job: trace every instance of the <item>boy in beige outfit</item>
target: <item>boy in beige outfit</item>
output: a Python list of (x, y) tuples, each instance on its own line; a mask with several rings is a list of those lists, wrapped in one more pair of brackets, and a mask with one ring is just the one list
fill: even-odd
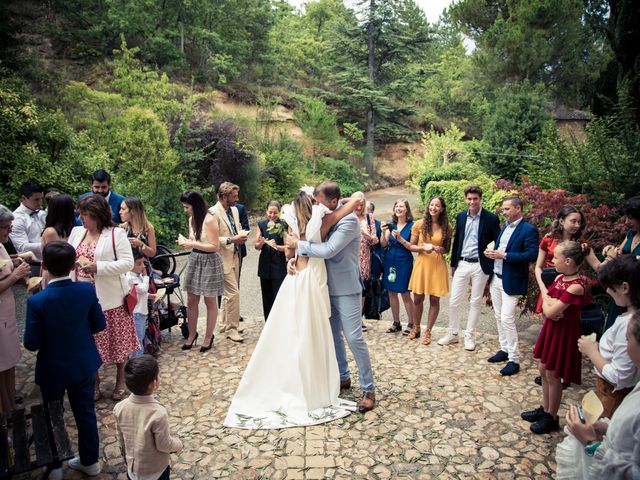
[(167, 411), (152, 395), (159, 385), (159, 368), (156, 359), (150, 355), (143, 355), (128, 361), (125, 367), (125, 378), (126, 386), (132, 393), (129, 397), (115, 406), (114, 413), (120, 444), (126, 461), (128, 478), (132, 480), (168, 480), (170, 476), (170, 453), (178, 453), (183, 447), (181, 440), (170, 435)]

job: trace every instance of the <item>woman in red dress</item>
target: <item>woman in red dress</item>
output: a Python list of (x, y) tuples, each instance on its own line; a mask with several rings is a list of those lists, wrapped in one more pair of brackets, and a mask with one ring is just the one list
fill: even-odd
[(589, 251), (588, 245), (572, 241), (560, 243), (555, 249), (554, 264), (559, 274), (548, 290), (543, 292), (543, 311), (544, 323), (534, 349), (534, 358), (539, 360), (539, 370), (541, 375), (543, 404), (539, 408), (521, 413), (522, 419), (532, 422), (531, 432), (541, 434), (559, 430), (558, 410), (562, 396), (562, 381), (581, 384), (581, 355), (578, 349), (578, 340), (581, 335), (580, 315), (582, 305), (590, 303), (585, 294), (584, 281), (579, 271)]
[[(587, 242), (581, 238), (586, 226), (586, 220), (582, 211), (571, 205), (564, 205), (557, 215), (551, 227), (551, 231), (542, 238), (539, 248), (538, 256), (535, 268), (535, 277), (541, 292), (546, 291), (558, 274), (553, 271), (554, 265), (553, 261), (555, 249), (559, 243), (567, 241), (578, 241), (585, 244)], [(597, 258), (591, 248), (588, 253), (585, 259), (588, 264), (596, 271), (599, 267), (601, 262)], [(538, 303), (536, 309), (536, 313), (542, 313), (542, 293), (541, 293), (538, 299)]]

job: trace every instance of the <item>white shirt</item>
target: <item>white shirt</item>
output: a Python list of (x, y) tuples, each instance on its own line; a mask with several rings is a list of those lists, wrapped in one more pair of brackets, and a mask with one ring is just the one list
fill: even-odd
[(148, 298), (149, 280), (149, 276), (145, 275), (141, 275), (133, 272), (127, 272), (126, 278), (130, 288), (135, 285), (135, 287), (137, 298), (137, 303), (132, 313), (138, 313), (146, 315), (148, 314)]
[[(497, 251), (505, 252), (510, 239), (514, 232), (517, 226), (523, 219), (522, 217), (512, 223), (508, 223), (501, 236), (499, 244), (496, 249)], [(494, 273), (502, 276), (503, 264), (503, 259), (496, 259), (494, 262)]]
[(45, 226), (46, 218), (46, 213), (40, 210), (36, 212), (35, 212), (22, 204), (13, 212), (14, 216), (10, 238), (17, 252), (20, 253), (30, 251), (34, 253), (38, 261), (42, 261), (41, 242), (41, 237)]
[(614, 391), (626, 388), (632, 387), (640, 381), (640, 370), (632, 361), (627, 352), (627, 342), (626, 333), (628, 324), (631, 317), (629, 312), (619, 316), (614, 323), (603, 335), (600, 340), (599, 347), (600, 354), (608, 363), (600, 373), (594, 366), (594, 369), (596, 374), (610, 383), (615, 386)]

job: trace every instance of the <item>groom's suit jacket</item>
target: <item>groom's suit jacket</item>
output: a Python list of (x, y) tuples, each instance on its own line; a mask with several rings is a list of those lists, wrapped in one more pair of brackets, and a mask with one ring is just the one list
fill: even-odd
[(333, 296), (360, 294), (362, 290), (359, 267), (360, 229), (359, 222), (355, 214), (351, 213), (335, 225), (329, 232), (327, 241), (320, 243), (310, 243), (306, 241), (299, 241), (298, 246), (299, 255), (322, 258), (326, 260), (329, 294)]

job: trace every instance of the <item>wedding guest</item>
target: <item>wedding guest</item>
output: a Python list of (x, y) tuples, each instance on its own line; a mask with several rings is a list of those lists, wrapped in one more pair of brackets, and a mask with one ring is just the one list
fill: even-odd
[[(124, 364), (129, 354), (140, 349), (133, 319), (128, 313), (124, 305), (124, 298), (129, 289), (124, 275), (132, 268), (134, 263), (131, 247), (124, 230), (114, 226), (110, 207), (103, 195), (92, 194), (84, 197), (78, 202), (77, 209), (83, 225), (73, 229), (68, 241), (76, 250), (77, 267), (71, 277), (82, 282), (89, 282), (93, 284), (107, 323), (106, 329), (94, 336), (103, 364), (116, 364), (117, 368), (116, 382), (111, 398), (115, 401), (121, 401), (125, 393), (124, 376)], [(100, 378), (97, 374), (94, 395), (95, 401), (100, 398)]]
[[(87, 283), (72, 281), (69, 274), (75, 268), (76, 252), (72, 246), (62, 241), (52, 241), (43, 248), (43, 267), (47, 270), (50, 279), (48, 288), (28, 298), (24, 338), (25, 349), (38, 352), (35, 369), (35, 381), (40, 387), (44, 404), (62, 400), (67, 393), (78, 431), (79, 456), (69, 460), (69, 467), (91, 475), (97, 475), (101, 469), (99, 461), (99, 439), (94, 400), (94, 385), (96, 372), (102, 363), (93, 336), (106, 328), (106, 321), (94, 289)], [(63, 479), (62, 463), (58, 461), (54, 463), (49, 479)]]
[[(359, 222), (360, 230), (360, 240), (359, 261), (360, 279), (363, 286), (370, 276), (371, 270), (371, 247), (379, 243), (379, 240), (376, 234), (375, 224), (372, 217), (366, 214), (366, 201), (363, 195), (361, 202), (357, 204), (354, 212)], [(361, 306), (364, 307), (364, 296), (361, 297)], [(363, 331), (368, 331), (364, 323), (362, 325)]]
[(409, 243), (399, 235), (396, 237), (403, 246), (418, 255), (414, 264), (408, 288), (413, 292), (413, 317), (414, 327), (408, 336), (409, 340), (420, 337), (420, 327), (424, 304), (425, 296), (429, 296), (429, 307), (427, 328), (422, 339), (422, 344), (427, 345), (431, 344), (431, 334), (440, 310), (440, 298), (449, 294), (448, 273), (444, 254), (448, 253), (451, 245), (452, 227), (449, 222), (445, 200), (439, 196), (435, 196), (431, 200), (422, 220), (415, 222), (411, 230), (411, 239)]
[(225, 332), (227, 337), (235, 342), (242, 342), (243, 338), (239, 333), (240, 309), (239, 274), (241, 262), (241, 246), (247, 242), (247, 236), (241, 234), (241, 225), (238, 211), (235, 206), (239, 196), (239, 186), (229, 182), (223, 182), (218, 189), (218, 202), (208, 210), (216, 219), (219, 238), (220, 254), (224, 268), (224, 292), (222, 296), (220, 311), (221, 327), (221, 332)]
[(640, 371), (628, 355), (626, 334), (627, 326), (631, 317), (640, 307), (640, 262), (634, 255), (622, 255), (602, 265), (598, 272), (598, 281), (607, 288), (607, 292), (619, 307), (626, 307), (626, 312), (618, 316), (615, 322), (602, 336), (599, 343), (587, 337), (582, 337), (578, 342), (578, 347), (581, 353), (589, 357), (594, 366), (594, 370), (597, 376), (596, 383), (596, 392), (604, 407), (603, 417), (611, 417), (624, 398), (640, 380)]
[(121, 204), (119, 213), (123, 223), (119, 226), (126, 231), (132, 248), (136, 248), (145, 256), (149, 274), (150, 272), (150, 266), (149, 259), (156, 255), (157, 244), (154, 226), (149, 221), (146, 215), (144, 206), (141, 200), (137, 197), (128, 197), (123, 200)]
[(581, 331), (581, 306), (591, 303), (585, 294), (586, 289), (585, 280), (580, 273), (580, 269), (590, 249), (587, 244), (581, 244), (575, 241), (564, 241), (554, 248), (554, 265), (558, 273), (556, 280), (543, 293), (543, 313), (544, 323), (534, 348), (534, 358), (538, 360), (538, 368), (541, 375), (542, 387), (542, 406), (521, 413), (521, 418), (531, 423), (530, 430), (538, 435), (560, 430), (558, 412), (563, 393), (562, 380), (580, 385), (582, 358), (577, 346)]
[(170, 454), (180, 452), (183, 447), (181, 440), (171, 435), (167, 411), (153, 395), (159, 385), (159, 367), (156, 359), (150, 355), (144, 355), (128, 361), (125, 367), (126, 385), (133, 394), (113, 408), (119, 442), (127, 467), (127, 478), (135, 480), (149, 479), (166, 480), (170, 479)]
[(277, 200), (270, 200), (267, 205), (266, 214), (267, 218), (258, 222), (256, 232), (255, 249), (260, 251), (258, 266), (258, 276), (260, 280), (264, 318), (267, 320), (275, 299), (282, 283), (287, 276), (284, 240), (283, 235), (286, 231), (270, 233), (269, 229), (276, 229), (283, 225), (279, 218), (281, 206)]
[(60, 194), (50, 199), (48, 206), (48, 211), (44, 228), (41, 238), (41, 250), (49, 243), (53, 241), (67, 241), (71, 232), (75, 225), (74, 216), (74, 204), (71, 196), (64, 194)]
[(12, 229), (13, 213), (6, 207), (0, 204), (0, 336), (0, 412), (12, 412), (15, 407), (15, 366), (21, 358), (20, 343), (17, 329), (15, 301), (12, 286), (17, 282), (21, 281), (29, 276), (31, 269), (28, 264), (19, 259), (12, 260), (2, 244), (7, 242)]
[(21, 185), (20, 190), (20, 204), (13, 213), (14, 217), (11, 232), (9, 236), (14, 247), (17, 253), (32, 252), (38, 262), (42, 260), (41, 245), (41, 238), (42, 232), (45, 226), (46, 213), (41, 210), (44, 189), (37, 180), (28, 180)]
[(494, 276), (490, 285), (490, 291), (498, 329), (500, 350), (487, 360), (491, 363), (508, 361), (506, 366), (499, 372), (504, 376), (514, 375), (519, 372), (519, 359), (518, 338), (515, 321), (515, 317), (519, 296), (527, 294), (529, 264), (535, 261), (538, 248), (538, 232), (536, 228), (524, 220), (522, 215), (524, 204), (518, 196), (508, 196), (503, 201), (501, 209), (506, 221), (496, 241), (494, 249), (485, 251), (484, 255), (494, 261)]
[(451, 255), (452, 284), (451, 290), (448, 333), (438, 340), (438, 344), (443, 346), (457, 343), (460, 324), (460, 314), (462, 300), (467, 297), (468, 288), (471, 283), (471, 292), (469, 302), (469, 311), (464, 339), (464, 349), (470, 351), (475, 350), (475, 328), (480, 315), (485, 287), (490, 275), (493, 271), (493, 260), (482, 255), (488, 244), (496, 240), (500, 231), (500, 226), (498, 216), (482, 207), (482, 188), (474, 183), (465, 188), (464, 193), (468, 209), (458, 214), (456, 218), (456, 224)]
[[(395, 202), (393, 209), (392, 224), (381, 224), (383, 232), (381, 239), (382, 246), (386, 249), (383, 277), (384, 286), (388, 290), (393, 322), (386, 333), (394, 333), (402, 330), (399, 314), (400, 314), (398, 294), (400, 294), (404, 304), (408, 319), (408, 324), (403, 334), (407, 335), (414, 329), (413, 318), (413, 304), (408, 286), (413, 266), (413, 254), (399, 242), (398, 238), (402, 237), (405, 241), (409, 241), (411, 237), (411, 230), (413, 226), (413, 217), (409, 203), (406, 199), (400, 199)], [(392, 235), (392, 232), (398, 232), (398, 235)]]
[[(45, 246), (53, 241), (67, 241), (70, 234), (75, 225), (74, 210), (74, 204), (72, 198), (68, 195), (59, 194), (49, 200), (48, 211), (44, 229), (42, 233), (41, 244), (41, 248), (43, 251)], [(49, 275), (47, 269), (42, 269), (41, 274), (43, 279), (42, 284), (44, 289), (48, 284), (48, 279)]]
[[(371, 246), (371, 263), (370, 278), (377, 279), (381, 277), (384, 265), (384, 258), (385, 252), (380, 241)], [(373, 202), (367, 201), (367, 211), (371, 221), (373, 221), (375, 226), (376, 236), (379, 240), (382, 238), (382, 233), (381, 222), (375, 218), (375, 205)]]
[(61, 194), (57, 189), (53, 188), (47, 188), (44, 194), (45, 212), (48, 212), (49, 205), (52, 199)]
[[(572, 478), (589, 480), (612, 479), (635, 479), (640, 478), (640, 405), (640, 382), (622, 402), (609, 423), (600, 419), (593, 424), (587, 419), (582, 420), (575, 405), (571, 405), (566, 417), (568, 436), (558, 445), (556, 454), (557, 478)], [(640, 313), (636, 312), (630, 317), (626, 331), (626, 351), (636, 368), (640, 368)]]
[[(568, 241), (577, 241), (582, 244), (587, 242), (581, 237), (586, 227), (586, 220), (582, 211), (571, 205), (564, 205), (558, 213), (551, 226), (551, 231), (541, 239), (538, 251), (538, 255), (535, 268), (535, 277), (541, 292), (536, 309), (536, 313), (542, 313), (542, 294), (551, 284), (557, 275), (555, 272), (553, 259), (556, 246), (560, 243)], [(591, 248), (585, 260), (595, 271), (599, 268), (600, 262)], [(547, 269), (544, 278), (542, 273)]]
[[(636, 196), (629, 199), (622, 204), (620, 209), (630, 226), (623, 241), (617, 248), (613, 246), (608, 246), (603, 249), (603, 253), (605, 256), (604, 262), (610, 261), (618, 255), (631, 254), (636, 256), (640, 256), (640, 196)], [(617, 317), (626, 310), (622, 307), (618, 306), (615, 302), (611, 301), (609, 305), (606, 322), (604, 329), (605, 331), (615, 323)]]
[[(83, 194), (78, 197), (78, 202), (85, 197), (95, 194), (99, 195), (105, 198), (112, 212), (112, 221), (117, 225), (123, 222), (119, 214), (122, 201), (124, 200), (124, 197), (111, 190), (111, 178), (108, 172), (101, 169), (93, 172), (90, 178), (91, 184), (91, 191)], [(79, 215), (76, 219), (76, 225), (80, 226), (80, 218)]]
[[(235, 206), (237, 209), (241, 227), (244, 231), (249, 231), (250, 229), (248, 217), (245, 206), (237, 201)], [(240, 279), (243, 260), (247, 256), (247, 251), (246, 244), (241, 244), (240, 247), (241, 258), (240, 263), (240, 268), (238, 274), (238, 283), (240, 286)]]
[(208, 212), (205, 200), (198, 192), (191, 190), (182, 194), (180, 199), (185, 213), (189, 218), (189, 239), (179, 238), (178, 242), (183, 249), (191, 249), (184, 275), (185, 281), (183, 287), (188, 296), (188, 305), (187, 312), (189, 331), (187, 342), (182, 346), (182, 350), (191, 350), (198, 337), (197, 327), (199, 312), (200, 297), (204, 297), (204, 301), (207, 313), (207, 323), (204, 341), (199, 351), (203, 353), (211, 349), (213, 345), (215, 324), (218, 316), (217, 297), (223, 293), (224, 285), (223, 265), (219, 253), (220, 247), (219, 240), (218, 223), (213, 215)]
[(134, 247), (133, 252), (134, 265), (131, 271), (126, 273), (126, 278), (130, 289), (135, 288), (136, 297), (136, 303), (132, 311), (130, 312), (134, 320), (136, 332), (140, 348), (129, 356), (130, 359), (144, 354), (144, 340), (147, 327), (147, 322), (149, 311), (149, 307), (148, 303), (149, 295), (150, 278), (148, 274), (148, 268), (145, 262), (145, 257), (139, 249)]

